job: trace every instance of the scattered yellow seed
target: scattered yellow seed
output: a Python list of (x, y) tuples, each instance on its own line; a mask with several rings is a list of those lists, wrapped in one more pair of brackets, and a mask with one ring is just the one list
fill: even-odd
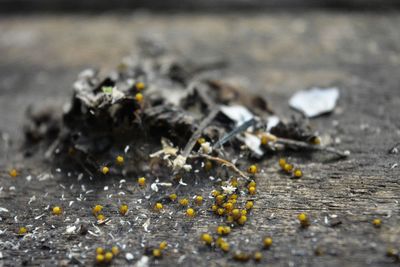
[(373, 220), (372, 223), (374, 226), (374, 227), (379, 228), (380, 227), (382, 223), (381, 219), (377, 218)]
[(213, 240), (213, 239), (211, 235), (207, 233), (205, 233), (201, 235), (201, 239), (205, 244), (210, 245), (212, 244)]
[(284, 168), (287, 163), (285, 159), (284, 158), (280, 158), (279, 161), (279, 165), (283, 170)]
[(145, 84), (142, 82), (137, 82), (135, 85), (136, 89), (140, 91), (144, 89), (145, 88)]
[(181, 199), (179, 200), (179, 204), (182, 206), (187, 206), (189, 204), (189, 200), (186, 198)]
[(256, 187), (256, 182), (253, 180), (249, 182), (247, 186), (248, 188), (251, 187)]
[(253, 174), (257, 173), (258, 168), (257, 167), (256, 165), (252, 165), (248, 167), (248, 170), (247, 168), (248, 173)]
[(121, 165), (124, 164), (124, 157), (119, 155), (119, 156), (116, 157), (116, 160), (117, 164)]
[(252, 209), (254, 205), (254, 202), (252, 201), (247, 201), (245, 205), (245, 208), (248, 210)]
[(303, 174), (301, 170), (299, 169), (295, 169), (293, 174), (294, 176), (294, 177), (298, 178), (302, 177)]
[(311, 139), (311, 143), (315, 145), (320, 145), (321, 143), (321, 138), (317, 136), (316, 136)]
[(122, 205), (121, 204), (119, 208), (119, 212), (121, 215), (125, 215), (128, 211), (128, 205), (124, 204), (123, 204)]
[(197, 140), (198, 144), (200, 144), (200, 145), (206, 142), (206, 139), (202, 137)]
[(265, 248), (268, 248), (272, 245), (273, 241), (271, 237), (266, 237), (265, 239), (264, 237), (263, 244)]
[(104, 175), (108, 174), (110, 170), (109, 169), (107, 166), (103, 166), (105, 167), (102, 167), (102, 172)]
[(186, 215), (190, 217), (194, 217), (195, 215), (195, 210), (191, 208), (188, 208), (186, 212)]
[(152, 253), (154, 257), (158, 258), (162, 256), (162, 251), (159, 249), (153, 249)]
[(267, 145), (268, 141), (268, 136), (266, 135), (262, 135), (261, 138), (261, 144), (263, 145)]
[(146, 182), (146, 178), (145, 177), (142, 177), (138, 178), (138, 184), (141, 186), (145, 186)]
[(233, 209), (231, 213), (234, 218), (236, 219), (240, 218), (241, 214), (239, 209)]
[(106, 252), (104, 256), (104, 261), (107, 262), (111, 262), (113, 258), (113, 256), (114, 256), (112, 252)]
[(159, 244), (159, 248), (162, 250), (166, 249), (168, 245), (167, 241), (163, 241)]
[(238, 187), (238, 182), (237, 178), (233, 178), (230, 183), (232, 185), (230, 186), (237, 187)]
[(195, 201), (195, 202), (197, 205), (201, 205), (203, 201), (203, 197), (201, 196), (196, 196)]
[(241, 215), (247, 215), (247, 210), (243, 209), (242, 211), (241, 209)]
[(104, 221), (105, 220), (105, 216), (102, 214), (98, 214), (96, 218), (97, 218), (98, 221)]
[(97, 254), (96, 257), (96, 263), (99, 263), (100, 264), (104, 262), (105, 260), (105, 256), (102, 254)]
[(221, 194), (218, 190), (213, 190), (211, 193), (213, 197), (216, 197)]
[(25, 235), (28, 231), (26, 227), (20, 227), (18, 230), (18, 235)]
[(9, 175), (12, 177), (14, 177), (18, 176), (18, 171), (14, 168), (9, 171)]
[(222, 242), (220, 245), (221, 250), (225, 251), (223, 252), (228, 252), (230, 248), (230, 246), (228, 242)]
[(234, 220), (233, 216), (229, 215), (226, 217), (226, 221), (229, 223), (232, 223)]
[(285, 170), (283, 171), (290, 172), (293, 170), (293, 165), (288, 163), (285, 164), (283, 169)]
[(155, 209), (159, 211), (163, 209), (163, 207), (162, 203), (158, 202), (155, 204)]
[(302, 227), (308, 227), (310, 224), (308, 217), (305, 213), (302, 213), (298, 215), (298, 219)]
[(228, 212), (232, 210), (234, 205), (232, 204), (234, 203), (229, 202), (227, 203), (226, 203), (224, 207), (225, 207), (226, 211), (228, 211)]
[(239, 223), (237, 224), (244, 225), (245, 224), (247, 220), (247, 216), (243, 215), (241, 216), (240, 217), (237, 222)]
[(214, 212), (216, 212), (218, 208), (218, 206), (214, 204), (213, 206), (212, 204), (211, 210)]
[(218, 208), (217, 210), (217, 214), (221, 216), (224, 215), (225, 211), (223, 208)]
[(96, 254), (104, 254), (104, 249), (101, 247), (97, 247), (96, 250)]
[(262, 257), (262, 253), (258, 251), (257, 250), (254, 254), (254, 260), (258, 262), (261, 261)]
[(250, 187), (249, 186), (248, 191), (250, 195), (254, 195), (256, 192), (256, 187), (252, 187), (254, 186)]
[[(220, 235), (225, 235), (226, 234), (225, 231), (225, 226), (218, 226), (216, 232)], [(228, 230), (230, 233), (230, 228), (228, 226), (229, 230)]]
[(117, 256), (120, 252), (119, 248), (117, 247), (119, 246), (113, 246), (111, 249), (112, 254), (115, 256)]
[(216, 203), (219, 205), (221, 205), (223, 202), (225, 198), (225, 196), (223, 195), (219, 195), (217, 196), (216, 197)]
[(98, 213), (102, 211), (103, 207), (104, 206), (99, 205), (95, 205), (97, 206), (93, 207), (92, 211), (93, 215), (97, 215)]
[(57, 206), (56, 206), (54, 208), (53, 206), (52, 213), (54, 215), (61, 215), (62, 214), (62, 210), (61, 207)]
[(207, 172), (211, 170), (213, 166), (213, 165), (211, 161), (206, 161), (204, 167), (204, 168)]
[(141, 93), (137, 93), (135, 96), (136, 101), (138, 102), (142, 102), (143, 100), (143, 95)]
[(177, 198), (177, 194), (173, 193), (169, 195), (169, 198), (171, 201), (175, 201)]

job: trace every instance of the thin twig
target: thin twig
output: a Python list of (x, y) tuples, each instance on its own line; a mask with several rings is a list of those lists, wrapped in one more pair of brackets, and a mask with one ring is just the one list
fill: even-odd
[(248, 176), (236, 167), (236, 165), (229, 161), (221, 158), (212, 156), (205, 154), (198, 154), (194, 155), (190, 155), (189, 158), (205, 158), (212, 161), (215, 161), (224, 165), (228, 167), (237, 173), (248, 181), (251, 180)]
[(218, 107), (214, 107), (206, 118), (203, 119), (198, 128), (192, 135), (185, 147), (181, 155), (185, 158), (187, 158), (191, 152), (197, 141), (200, 137), (203, 131), (211, 122), (216, 116), (217, 115), (219, 111), (219, 107), (217, 106)]
[(253, 126), (255, 123), (256, 122), (254, 118), (251, 119), (245, 122), (238, 127), (234, 129), (230, 132), (228, 133), (219, 140), (214, 144), (213, 149), (221, 147), (224, 144), (230, 140), (238, 134), (246, 130), (251, 126)]
[(341, 151), (336, 149), (332, 147), (327, 147), (316, 145), (310, 144), (306, 142), (289, 139), (284, 138), (280, 138), (278, 137), (276, 141), (276, 143), (303, 148), (309, 149), (312, 150), (324, 151), (336, 154), (341, 157), (346, 157), (350, 155), (350, 151), (346, 150), (347, 151)]

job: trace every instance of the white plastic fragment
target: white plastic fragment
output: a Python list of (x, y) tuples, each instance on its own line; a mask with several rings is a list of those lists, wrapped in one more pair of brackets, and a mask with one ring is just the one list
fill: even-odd
[(304, 90), (297, 92), (291, 97), (289, 101), (289, 105), (293, 108), (300, 111), (306, 116), (310, 118), (315, 117), (319, 115), (333, 111), (336, 105), (336, 103), (339, 97), (339, 89), (335, 87), (327, 88), (323, 88), (315, 87), (308, 90)]
[(125, 255), (125, 259), (128, 261), (130, 261), (134, 259), (134, 257), (132, 253), (126, 253)]
[(147, 256), (142, 256), (136, 263), (134, 266), (137, 267), (148, 267), (149, 265), (149, 257)]
[(252, 113), (245, 107), (240, 105), (226, 106), (222, 105), (220, 108), (223, 114), (235, 122), (236, 126), (239, 126), (248, 121), (254, 117)]

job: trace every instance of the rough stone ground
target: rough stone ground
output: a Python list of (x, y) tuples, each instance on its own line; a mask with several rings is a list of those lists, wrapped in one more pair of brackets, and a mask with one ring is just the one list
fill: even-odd
[[(147, 36), (158, 39), (178, 53), (191, 58), (227, 58), (231, 66), (222, 73), (224, 78), (265, 95), (278, 115), (288, 119), (293, 113), (287, 105), (287, 99), (297, 90), (315, 86), (337, 86), (341, 88), (340, 101), (335, 113), (310, 121), (324, 137), (336, 139), (338, 147), (352, 151), (351, 158), (336, 162), (323, 154), (290, 154), (292, 161), (304, 168), (305, 176), (299, 180), (293, 180), (278, 171), (276, 155), (259, 164), (265, 173), (258, 177), (258, 193), (252, 214), (244, 228), (235, 228), (228, 238), (232, 248), (260, 248), (262, 236), (272, 235), (274, 246), (266, 252), (260, 265), (284, 266), (399, 266), (384, 254), (388, 247), (400, 247), (399, 202), (400, 188), (399, 167), (390, 168), (400, 161), (400, 155), (387, 154), (388, 149), (400, 141), (400, 37), (398, 13), (332, 13), (321, 10), (300, 13), (232, 14), (196, 14), (152, 15), (144, 12), (127, 15), (106, 14), (99, 16), (71, 15), (12, 16), (0, 18), (0, 131), (11, 136), (12, 146), (6, 149), (3, 139), (0, 144), (0, 206), (10, 211), (0, 213), (1, 266), (13, 266), (22, 264), (51, 266), (66, 263), (92, 264), (94, 257), (94, 248), (100, 245), (118, 244), (125, 247), (123, 254), (113, 261), (115, 265), (135, 264), (144, 251), (140, 245), (168, 240), (170, 245), (163, 259), (149, 262), (155, 266), (168, 266), (178, 263), (183, 266), (225, 266), (254, 265), (252, 261), (245, 264), (232, 261), (230, 255), (211, 251), (197, 241), (201, 232), (214, 230), (221, 220), (203, 209), (195, 220), (190, 220), (174, 205), (169, 205), (163, 214), (155, 214), (145, 202), (137, 203), (144, 196), (135, 186), (136, 177), (126, 177), (126, 182), (119, 186), (121, 177), (87, 179), (77, 180), (78, 174), (73, 172), (70, 177), (35, 158), (26, 160), (17, 152), (22, 140), (22, 124), (26, 107), (30, 104), (40, 104), (44, 101), (59, 105), (68, 99), (75, 76), (86, 66), (99, 66), (106, 70), (116, 65), (122, 57), (137, 49), (135, 41), (138, 37)], [(94, 204), (103, 204), (113, 223), (101, 227), (99, 236), (68, 236), (63, 232), (76, 221), (92, 223), (94, 219), (90, 210)], [(205, 177), (190, 181), (199, 185), (180, 189), (180, 195), (192, 196), (201, 192), (206, 197), (213, 184)], [(300, 211), (308, 212), (313, 225), (306, 230), (299, 229), (296, 217)], [(119, 202), (128, 202), (132, 211), (123, 219), (116, 213)], [(32, 233), (22, 240), (13, 234), (16, 228), (26, 224)], [(60, 217), (51, 216), (46, 207), (61, 204), (66, 212)], [(10, 178), (7, 172), (15, 165), (22, 173), (16, 178)], [(370, 222), (377, 217), (382, 218), (383, 226), (376, 230)], [(41, 181), (36, 177), (42, 173), (52, 173), (54, 178)], [(335, 214), (343, 223), (334, 227), (330, 225)], [(141, 227), (147, 218), (151, 218), (148, 233)], [(128, 251), (136, 258), (128, 263), (123, 256)], [(315, 249), (324, 252), (319, 256), (315, 255)], [(72, 255), (77, 261), (66, 261)], [(90, 223), (89, 230), (96, 231)]]

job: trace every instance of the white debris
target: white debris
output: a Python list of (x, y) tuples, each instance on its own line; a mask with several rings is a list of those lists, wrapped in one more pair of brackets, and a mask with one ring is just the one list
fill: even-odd
[(112, 94), (111, 93), (112, 99), (112, 104), (116, 103), (117, 102), (121, 99), (125, 97), (124, 93), (116, 88), (117, 87), (113, 87)]
[(279, 117), (274, 115), (275, 116), (272, 116), (268, 117), (267, 122), (267, 129), (266, 129), (268, 132), (280, 122), (280, 121)]
[(148, 267), (149, 265), (149, 257), (147, 256), (142, 256), (139, 260), (134, 266), (137, 267)]
[(261, 148), (261, 139), (258, 137), (252, 134), (246, 132), (245, 134), (244, 132), (244, 137), (238, 136), (238, 140), (239, 139), (244, 142), (249, 149), (256, 154), (260, 156), (262, 156), (264, 153)]
[(174, 170), (178, 170), (184, 167), (184, 166), (186, 162), (187, 158), (182, 156), (183, 155), (179, 155), (174, 159), (173, 164), (173, 168)]
[(210, 142), (205, 142), (203, 143), (202, 143), (200, 148), (199, 151), (200, 153), (209, 154), (212, 152), (212, 148)]
[(0, 212), (9, 212), (9, 210), (3, 207), (0, 207)]
[(65, 233), (67, 234), (71, 234), (75, 233), (75, 232), (77, 228), (75, 225), (71, 225), (67, 227)]
[(134, 259), (134, 257), (132, 253), (126, 253), (125, 255), (125, 259), (128, 261), (130, 261)]
[(34, 195), (29, 199), (28, 204), (29, 205), (34, 201), (36, 200), (36, 196)]
[(50, 179), (54, 178), (53, 177), (53, 175), (49, 173), (42, 173), (37, 176), (38, 181), (44, 181)]
[(239, 126), (246, 122), (250, 120), (254, 117), (252, 113), (245, 107), (240, 105), (226, 106), (222, 105), (220, 109), (222, 113), (230, 119), (235, 122), (236, 126)]
[(330, 88), (321, 88), (315, 87), (308, 90), (299, 91), (292, 96), (289, 101), (289, 105), (293, 108), (298, 110), (308, 117), (315, 117), (322, 114), (332, 111), (335, 107), (337, 101), (339, 97), (339, 92), (338, 88), (334, 87)]
[(158, 190), (158, 187), (156, 183), (152, 183), (151, 186), (150, 186), (153, 191), (158, 192), (159, 188)]
[(144, 230), (147, 232), (149, 232), (148, 228), (150, 225), (150, 219), (149, 217), (143, 225)]
[(230, 195), (228, 194), (232, 194), (236, 191), (236, 187), (233, 187), (232, 185), (229, 185), (225, 186), (221, 186), (222, 190), (223, 188), (224, 193)]

